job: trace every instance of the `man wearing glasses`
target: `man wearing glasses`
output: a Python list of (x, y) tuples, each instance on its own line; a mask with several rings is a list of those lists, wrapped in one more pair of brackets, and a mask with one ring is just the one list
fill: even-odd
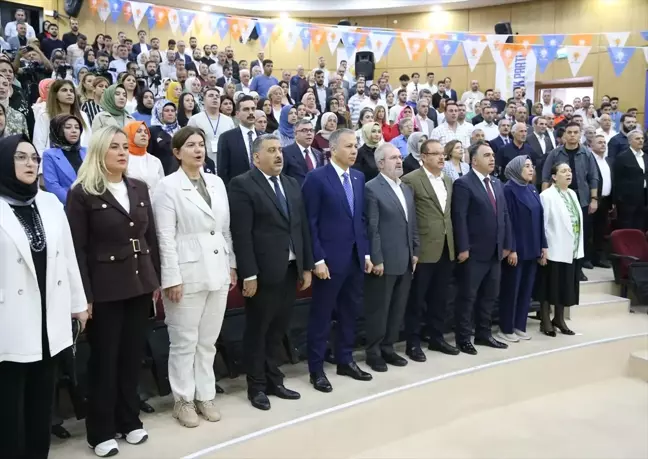
[(312, 148), (314, 136), (314, 132), (312, 124), (309, 120), (303, 119), (298, 121), (295, 127), (295, 143), (288, 145), (283, 149), (284, 161), (284, 166), (283, 173), (294, 178), (302, 185), (307, 173), (314, 169), (323, 165), (323, 154), (319, 150)]

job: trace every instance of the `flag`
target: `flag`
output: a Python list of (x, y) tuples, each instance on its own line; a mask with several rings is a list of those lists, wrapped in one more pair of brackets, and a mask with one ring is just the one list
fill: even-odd
[[(521, 45), (522, 49), (528, 51), (531, 45), (533, 45), (537, 43), (539, 37), (536, 35), (514, 35), (514, 43)], [(518, 46), (518, 51), (520, 48)]]
[(238, 24), (240, 28), (240, 37), (243, 43), (248, 43), (250, 36), (255, 28), (256, 24), (256, 20), (249, 18), (238, 18)]
[(426, 50), (428, 54), (431, 54), (433, 52), (434, 48), (434, 40), (432, 39), (428, 39), (426, 46)]
[(133, 22), (135, 28), (139, 28), (142, 21), (147, 12), (151, 5), (150, 3), (138, 2), (131, 2), (130, 3)]
[(123, 1), (122, 7), (122, 11), (124, 18), (127, 23), (130, 23), (132, 20), (132, 8), (130, 2), (126, 1)]
[(326, 32), (326, 40), (328, 44), (331, 54), (335, 53), (341, 39), (342, 32), (340, 29), (333, 27), (325, 28)]
[(573, 45), (582, 47), (585, 46), (591, 46), (592, 44), (593, 35), (591, 34), (574, 34), (570, 36)]
[(555, 60), (557, 53), (558, 47), (554, 46), (532, 45), (531, 49), (535, 54), (540, 73), (544, 73), (548, 65)]
[(194, 20), (196, 13), (192, 11), (186, 10), (178, 10), (179, 20), (179, 24), (182, 35), (186, 35)]
[(177, 34), (177, 31), (180, 25), (179, 16), (177, 10), (170, 8), (167, 11), (167, 16), (169, 25), (173, 34)]
[(123, 1), (121, 0), (110, 0), (111, 18), (116, 23), (119, 17), (122, 13), (123, 7)]
[(494, 58), (498, 55), (501, 46), (506, 43), (506, 40), (511, 36), (507, 35), (498, 35), (490, 34), (485, 36), (490, 50)]
[(605, 33), (610, 47), (616, 48), (620, 47), (624, 47), (630, 35), (630, 32), (612, 32), (608, 33)]
[(378, 62), (383, 56), (387, 55), (395, 39), (395, 35), (393, 33), (385, 32), (370, 32), (369, 39), (370, 44), (370, 48), (374, 54), (375, 61)]
[(648, 63), (648, 47), (644, 47), (642, 48), (644, 53), (644, 54), (647, 65)]
[(208, 29), (211, 29), (212, 21), (214, 16), (210, 14), (197, 14), (197, 12), (194, 16), (193, 23), (192, 22), (194, 33), (197, 35), (202, 35), (203, 33), (207, 34)]
[(567, 46), (566, 48), (568, 61), (573, 77), (575, 77), (582, 66), (591, 49), (591, 46)]
[(500, 46), (499, 53), (506, 68), (510, 67), (518, 52), (522, 47), (515, 44), (505, 43)]
[(626, 67), (629, 61), (632, 57), (635, 51), (636, 47), (611, 47), (611, 46), (607, 48), (614, 70), (616, 76), (618, 77), (622, 74)]
[(273, 21), (263, 19), (259, 19), (256, 23), (256, 28), (260, 43), (262, 48), (266, 47), (269, 41), (273, 31), (276, 25)]
[(303, 26), (300, 32), (300, 37), (302, 44), (303, 50), (307, 50), (310, 45), (311, 39), (311, 30), (308, 24), (303, 24)]
[[(228, 32), (230, 27), (228, 19), (224, 16), (216, 16), (218, 17), (212, 18), (212, 22), (215, 18), (215, 22), (216, 29), (222, 41)], [(214, 24), (213, 22), (211, 23)]]
[(482, 56), (484, 51), (488, 45), (488, 42), (469, 40), (464, 40), (462, 43), (466, 60), (472, 73), (475, 68), (479, 62)]
[(443, 67), (447, 67), (450, 61), (456, 52), (458, 46), (460, 42), (451, 40), (436, 40), (437, 49), (440, 55)]
[[(163, 7), (156, 6), (152, 6), (149, 10), (149, 28), (153, 28), (153, 26), (160, 28), (164, 25), (167, 20), (167, 9)], [(151, 18), (152, 20), (152, 26), (151, 23)]]
[(90, 5), (89, 5), (91, 12), (95, 13), (97, 12), (101, 2), (99, 1), (101, 0), (90, 0)]
[(102, 22), (106, 22), (107, 18), (110, 16), (111, 12), (111, 7), (110, 3), (106, 0), (100, 1), (97, 11), (99, 17)]
[(420, 33), (414, 32), (401, 32), (400, 36), (406, 51), (410, 60), (417, 60), (421, 55), (426, 48), (426, 42), (424, 37), (422, 37)]
[(293, 51), (297, 41), (299, 39), (302, 27), (293, 22), (289, 22), (284, 25), (282, 35), (284, 40), (286, 44), (286, 48), (289, 53)]
[(229, 25), (230, 33), (233, 39), (237, 41), (241, 38), (241, 28), (239, 24), (239, 18), (229, 17), (227, 21)]
[(318, 53), (321, 47), (327, 36), (326, 30), (319, 28), (311, 28), (310, 36), (315, 52)]
[(644, 31), (640, 32), (640, 34), (644, 40), (648, 41), (648, 31)]
[(353, 32), (345, 32), (342, 36), (342, 40), (347, 56), (351, 56), (355, 52), (357, 48), (361, 38), (360, 34)]
[(544, 44), (544, 47), (553, 47), (557, 48), (561, 47), (564, 41), (565, 37), (565, 35), (548, 34), (549, 35), (543, 35), (541, 36)]

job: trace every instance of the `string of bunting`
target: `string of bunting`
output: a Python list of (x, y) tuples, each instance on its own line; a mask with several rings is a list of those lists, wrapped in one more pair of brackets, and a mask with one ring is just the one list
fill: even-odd
[[(150, 29), (169, 26), (174, 35), (179, 31), (185, 36), (190, 30), (197, 35), (210, 33), (224, 39), (228, 32), (233, 39), (246, 43), (250, 38), (252, 32), (256, 30), (261, 47), (265, 48), (271, 40), (282, 39), (288, 51), (293, 51), (299, 41), (304, 51), (312, 45), (316, 53), (326, 43), (331, 53), (335, 53), (341, 40), (348, 57), (358, 50), (371, 49), (377, 62), (386, 56), (397, 39), (401, 41), (410, 60), (417, 60), (426, 53), (431, 54), (436, 47), (443, 67), (447, 67), (461, 45), (471, 72), (476, 68), (487, 46), (495, 59), (510, 67), (518, 54), (534, 53), (541, 73), (545, 72), (549, 64), (559, 58), (559, 50), (566, 55), (572, 74), (576, 76), (590, 52), (594, 38), (598, 36), (606, 36), (608, 54), (616, 75), (621, 75), (638, 48), (642, 50), (648, 64), (648, 46), (625, 46), (631, 32), (612, 32), (604, 33), (517, 35), (513, 36), (513, 43), (507, 43), (508, 35), (479, 34), (464, 32), (433, 33), (423, 31), (352, 27), (269, 19), (232, 16), (215, 13), (199, 13), (195, 11), (158, 6), (150, 3), (119, 0), (90, 0), (90, 8), (104, 23), (110, 17), (114, 23), (121, 16), (137, 29), (145, 18)], [(642, 31), (640, 36), (648, 43), (648, 31)]]

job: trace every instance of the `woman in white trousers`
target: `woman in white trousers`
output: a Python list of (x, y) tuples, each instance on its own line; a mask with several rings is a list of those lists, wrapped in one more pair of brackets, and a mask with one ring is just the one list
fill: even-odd
[(216, 386), (213, 365), (216, 352), (215, 344), (220, 332), (225, 312), (228, 292), (236, 283), (235, 259), (232, 247), (229, 207), (225, 186), (218, 176), (204, 173), (202, 169), (206, 153), (204, 133), (196, 127), (184, 127), (175, 134), (172, 141), (173, 153), (180, 163), (180, 168), (159, 183), (154, 196), (153, 205), (160, 250), (162, 278), (162, 286), (165, 292), (165, 313), (170, 341), (169, 364), (169, 379), (175, 402), (173, 415), (184, 427), (196, 427), (199, 423), (198, 413), (210, 422), (219, 421), (220, 415), (215, 403)]

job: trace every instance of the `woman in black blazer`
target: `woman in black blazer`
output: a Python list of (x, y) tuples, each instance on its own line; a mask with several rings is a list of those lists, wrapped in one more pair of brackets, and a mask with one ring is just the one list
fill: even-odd
[(151, 138), (147, 150), (151, 154), (159, 159), (163, 166), (165, 176), (175, 172), (178, 168), (178, 163), (172, 152), (172, 137), (180, 128), (177, 119), (177, 111), (174, 103), (166, 99), (162, 99), (156, 103), (153, 109), (150, 129)]
[(374, 154), (377, 147), (383, 143), (382, 134), (382, 129), (378, 123), (366, 123), (362, 128), (362, 134), (364, 141), (364, 145), (358, 149), (358, 153), (356, 161), (353, 167), (364, 173), (366, 183), (377, 176), (379, 172), (375, 161)]
[(403, 176), (421, 167), (421, 160), (420, 151), (423, 143), (428, 140), (427, 136), (420, 132), (413, 132), (408, 139), (408, 154), (403, 162)]

